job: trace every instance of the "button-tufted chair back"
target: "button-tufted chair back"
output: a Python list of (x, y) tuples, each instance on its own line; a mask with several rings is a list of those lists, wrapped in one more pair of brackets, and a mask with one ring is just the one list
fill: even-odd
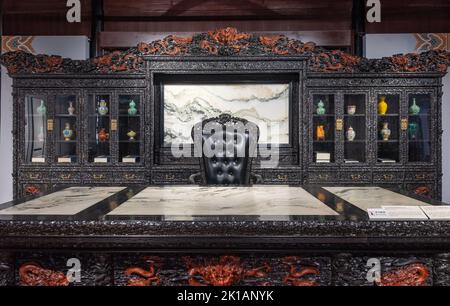
[(202, 145), (201, 158), (201, 171), (202, 183), (218, 185), (250, 185), (251, 179), (251, 169), (252, 159), (255, 154), (257, 147), (257, 142), (259, 135), (259, 129), (256, 124), (250, 122), (244, 119), (233, 117), (227, 114), (223, 114), (218, 117), (207, 119), (195, 125), (192, 130), (192, 137), (196, 142), (195, 131), (200, 132), (201, 137), (196, 138), (198, 142), (201, 138)]

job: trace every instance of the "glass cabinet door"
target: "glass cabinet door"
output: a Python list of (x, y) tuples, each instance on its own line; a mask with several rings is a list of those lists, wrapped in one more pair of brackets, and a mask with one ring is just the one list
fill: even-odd
[(91, 163), (100, 164), (111, 163), (111, 143), (110, 139), (111, 117), (111, 95), (107, 94), (91, 94), (88, 99), (88, 103), (87, 107), (88, 111), (87, 115), (88, 119), (88, 129), (87, 133), (88, 151), (88, 162)]
[(313, 120), (313, 162), (318, 163), (335, 163), (335, 98), (333, 94), (313, 94), (313, 108), (312, 112)]
[(24, 157), (25, 163), (48, 163), (47, 156), (48, 147), (47, 134), (47, 107), (48, 107), (46, 99), (42, 96), (27, 95), (25, 98), (25, 114), (24, 121), (25, 119), (24, 132), (24, 142), (25, 146), (24, 151), (25, 156)]
[(118, 132), (119, 138), (119, 160), (118, 158), (119, 163), (141, 163), (141, 151), (142, 135), (140, 135), (141, 131), (141, 106), (140, 95), (125, 95), (119, 94), (118, 98), (119, 102), (118, 106), (119, 128)]
[(344, 94), (344, 129), (345, 133), (344, 138), (344, 164), (366, 163), (367, 122), (366, 109), (366, 94)]
[(76, 95), (55, 95), (54, 114), (54, 154), (55, 162), (59, 164), (76, 163), (79, 161), (77, 147), (79, 137), (78, 133), (78, 100)]
[(386, 93), (388, 94), (380, 93), (377, 96), (377, 162), (383, 164), (400, 163), (400, 152), (401, 138), (399, 126), (400, 126), (400, 93)]
[(408, 162), (431, 162), (431, 145), (432, 147), (431, 138), (431, 94), (408, 94), (408, 121), (407, 132), (408, 154)]

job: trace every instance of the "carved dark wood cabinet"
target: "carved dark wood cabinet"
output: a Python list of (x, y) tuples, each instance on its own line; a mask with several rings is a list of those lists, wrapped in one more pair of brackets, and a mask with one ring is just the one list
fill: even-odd
[[(83, 61), (17, 52), (3, 54), (0, 59), (13, 78), (14, 112), (14, 196), (19, 199), (70, 186), (90, 185), (127, 186), (81, 215), (70, 215), (70, 219), (39, 216), (29, 219), (16, 216), (0, 220), (0, 285), (70, 285), (64, 276), (69, 258), (79, 258), (83, 268), (82, 281), (73, 285), (432, 285), (450, 285), (450, 223), (441, 221), (369, 221), (367, 214), (315, 184), (322, 186), (372, 185), (413, 191), (415, 198), (434, 203), (441, 198), (441, 116), (442, 78), (450, 62), (450, 53), (443, 51), (431, 51), (419, 54), (398, 55), (381, 59), (366, 59), (280, 36), (258, 36), (227, 28), (186, 37), (171, 36), (124, 51), (120, 51)], [(188, 184), (190, 175), (199, 171), (198, 159), (187, 156), (174, 158), (167, 141), (181, 136), (167, 131), (167, 112), (175, 110), (186, 115), (176, 104), (166, 104), (166, 85), (200, 86), (213, 84), (281, 86), (286, 118), (279, 145), (279, 161), (276, 167), (263, 167), (264, 157), (258, 155), (253, 166), (254, 173), (261, 175), (263, 184), (300, 185), (316, 198), (339, 213), (333, 217), (293, 215), (287, 219), (261, 220), (256, 216), (224, 216), (218, 219), (198, 218), (175, 221), (159, 215), (152, 219), (109, 219), (103, 216), (151, 185)], [(370, 267), (366, 264), (375, 257), (383, 267), (379, 281), (367, 280)], [(216, 115), (214, 108), (200, 108), (194, 102), (189, 110), (209, 116)], [(188, 133), (192, 127), (189, 116), (185, 116)], [(172, 93), (175, 101), (184, 96)]]
[[(164, 108), (163, 85), (174, 83), (184, 84), (289, 83), (289, 140), (280, 146), (279, 165), (271, 169), (254, 167), (256, 173), (262, 175), (264, 184), (303, 184), (307, 183), (395, 185), (439, 200), (441, 196), (441, 78), (449, 62), (448, 54), (443, 51), (433, 51), (421, 54), (398, 55), (377, 60), (356, 57), (340, 51), (331, 51), (282, 36), (258, 37), (228, 28), (183, 38), (172, 36), (150, 43), (142, 43), (128, 51), (116, 52), (86, 61), (78, 61), (43, 55), (35, 56), (20, 52), (7, 53), (1, 57), (14, 81), (14, 189), (16, 198), (61, 186), (87, 184), (187, 184), (189, 175), (198, 171), (198, 163), (193, 157), (174, 158), (164, 142)], [(387, 103), (387, 110), (378, 110), (382, 98)], [(131, 101), (135, 103), (134, 110), (127, 112)]]

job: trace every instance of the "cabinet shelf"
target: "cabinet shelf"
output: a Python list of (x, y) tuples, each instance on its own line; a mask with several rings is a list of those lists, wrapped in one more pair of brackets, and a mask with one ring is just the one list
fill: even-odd
[(55, 118), (76, 118), (78, 117), (74, 114), (75, 115), (65, 114), (57, 114), (56, 113)]
[(409, 117), (428, 117), (431, 115), (429, 114), (426, 113), (422, 114), (408, 114)]
[(95, 141), (89, 141), (89, 144), (106, 144), (104, 145), (109, 144), (110, 141), (109, 140), (107, 141), (103, 141), (99, 142), (101, 141), (97, 141), (93, 140)]
[(390, 113), (392, 114), (388, 114), (380, 115), (382, 114), (377, 114), (378, 118), (389, 117), (397, 117), (400, 115), (397, 113)]
[(111, 116), (108, 114), (104, 115), (96, 114), (89, 114), (91, 115), (87, 115), (92, 118), (98, 118), (96, 117), (101, 118), (108, 118)]
[(27, 117), (33, 117), (37, 118), (42, 117), (40, 118), (45, 117), (43, 118), (47, 117), (47, 114), (42, 115), (40, 114), (28, 114), (24, 116)]
[(118, 118), (140, 118), (141, 116), (140, 114), (134, 115), (122, 114), (117, 115), (120, 117)]

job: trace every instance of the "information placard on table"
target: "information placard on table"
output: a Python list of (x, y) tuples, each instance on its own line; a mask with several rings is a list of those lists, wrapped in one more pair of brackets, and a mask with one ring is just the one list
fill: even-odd
[(427, 216), (422, 209), (418, 206), (383, 206), (380, 208), (369, 208), (367, 209), (370, 220), (378, 221), (389, 220), (428, 220)]

